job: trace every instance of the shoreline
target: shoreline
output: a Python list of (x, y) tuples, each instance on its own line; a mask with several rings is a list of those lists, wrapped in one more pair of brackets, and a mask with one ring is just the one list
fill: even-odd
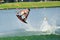
[(18, 2), (10, 3), (6, 3), (0, 4), (0, 10), (11, 9), (15, 9), (19, 8), (17, 9), (29, 8), (51, 8), (60, 7), (60, 1), (49, 1), (45, 2)]
[[(35, 9), (42, 8), (58, 8), (56, 7), (60, 8), (60, 6), (52, 6), (54, 7), (50, 6), (52, 7), (32, 7), (31, 9), (37, 8)], [(0, 10), (4, 10), (15, 9), (26, 9), (24, 8), (0, 8)]]

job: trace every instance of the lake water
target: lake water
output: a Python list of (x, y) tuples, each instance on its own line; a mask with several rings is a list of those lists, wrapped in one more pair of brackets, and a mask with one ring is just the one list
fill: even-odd
[[(9, 32), (19, 30), (21, 29), (23, 31), (27, 31), (29, 27), (30, 29), (28, 30), (34, 31), (33, 29), (37, 29), (35, 31), (37, 30), (41, 28), (40, 27), (45, 17), (46, 17), (49, 25), (53, 25), (57, 27), (60, 27), (60, 7), (58, 8), (35, 8), (31, 9), (30, 13), (27, 19), (28, 25), (27, 25), (19, 20), (16, 16), (16, 13), (20, 10), (23, 10), (21, 9), (16, 10), (18, 9), (3, 10), (0, 10), (0, 33)], [(57, 33), (58, 31), (60, 35), (60, 31), (59, 31), (60, 29), (58, 29), (56, 31)]]

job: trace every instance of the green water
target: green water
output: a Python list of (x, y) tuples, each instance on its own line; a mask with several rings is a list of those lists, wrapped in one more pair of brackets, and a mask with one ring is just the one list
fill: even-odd
[(34, 35), (32, 36), (20, 36), (8, 37), (0, 37), (0, 40), (60, 40), (60, 35)]

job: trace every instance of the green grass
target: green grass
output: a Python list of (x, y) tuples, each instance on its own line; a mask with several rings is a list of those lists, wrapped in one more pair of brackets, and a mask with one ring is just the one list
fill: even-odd
[(20, 2), (10, 3), (6, 3), (0, 4), (0, 9), (4, 9), (11, 8), (33, 8), (36, 7), (34, 8), (43, 7), (58, 7), (59, 6), (60, 8), (60, 1), (53, 1), (55, 2), (52, 1), (50, 2)]
[(21, 38), (21, 36), (9, 37), (0, 37), (0, 40), (60, 40), (60, 35), (36, 35), (34, 36), (22, 36)]

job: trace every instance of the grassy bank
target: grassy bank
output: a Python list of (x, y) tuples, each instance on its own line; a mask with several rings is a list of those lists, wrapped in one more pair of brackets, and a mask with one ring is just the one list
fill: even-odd
[(59, 6), (60, 8), (60, 1), (55, 1), (57, 2), (53, 1), (55, 2), (19, 2), (15, 3), (17, 2), (13, 3), (6, 3), (0, 4), (0, 9), (4, 9), (11, 8), (32, 8), (37, 7), (35, 8), (40, 7), (58, 7)]
[(0, 37), (0, 40), (60, 40), (60, 35), (39, 35), (41, 36), (35, 35), (37, 36), (22, 36), (21, 38), (21, 36), (9, 37)]

